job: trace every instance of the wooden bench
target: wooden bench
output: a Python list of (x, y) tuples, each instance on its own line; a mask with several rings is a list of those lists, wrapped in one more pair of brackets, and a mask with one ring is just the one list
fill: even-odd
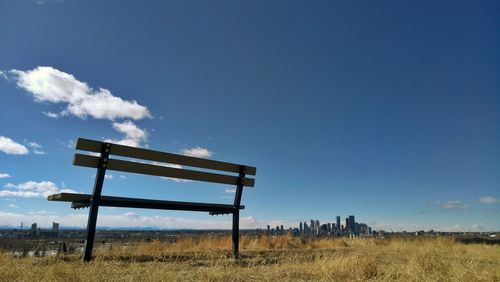
[[(72, 202), (71, 208), (79, 208), (90, 207), (87, 228), (87, 235), (85, 244), (84, 261), (91, 261), (93, 242), (95, 237), (97, 216), (99, 206), (136, 208), (174, 210), (207, 212), (212, 215), (221, 214), (232, 214), (232, 243), (234, 257), (238, 257), (239, 241), (239, 211), (245, 207), (241, 203), (243, 187), (253, 187), (255, 180), (245, 175), (256, 175), (256, 168), (249, 166), (193, 157), (139, 148), (80, 138), (76, 142), (76, 149), (93, 153), (94, 155), (75, 153), (73, 161), (73, 165), (97, 168), (96, 176), (92, 194), (61, 193), (48, 196), (48, 201), (57, 201)], [(108, 196), (101, 195), (105, 176), (107, 170), (119, 171), (206, 182), (234, 185), (236, 186), (234, 204), (223, 204), (169, 201), (153, 199), (143, 199)], [(204, 171), (179, 168), (179, 165), (204, 169)], [(132, 158), (128, 160), (113, 158), (109, 156), (115, 156)]]

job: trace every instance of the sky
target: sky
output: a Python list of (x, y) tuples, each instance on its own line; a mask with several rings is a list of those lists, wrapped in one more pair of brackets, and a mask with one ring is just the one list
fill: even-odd
[[(356, 221), (390, 231), (412, 230), (481, 231), (500, 230), (500, 33), (499, 1), (146, 1), (0, 0), (0, 226), (17, 227), (35, 222), (47, 228), (55, 221), (66, 227), (85, 227), (89, 209), (72, 210), (69, 203), (47, 201), (45, 196), (60, 192), (91, 193), (95, 169), (72, 166), (76, 138), (80, 137), (248, 165), (257, 167), (256, 186), (243, 191), (241, 228), (263, 228), (267, 225), (297, 226), (300, 221), (334, 222), (335, 216), (356, 215)], [(104, 195), (198, 202), (232, 203), (234, 186), (182, 181), (110, 171), (102, 188)], [(204, 213), (112, 208), (100, 208), (97, 227), (230, 228), (230, 216), (210, 216)]]

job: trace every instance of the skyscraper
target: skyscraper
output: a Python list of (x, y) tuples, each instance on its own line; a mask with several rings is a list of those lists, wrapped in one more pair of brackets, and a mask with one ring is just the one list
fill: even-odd
[(336, 216), (336, 225), (337, 231), (341, 231), (341, 220), (340, 216)]
[(299, 234), (303, 234), (303, 226), (302, 222), (300, 222), (299, 227)]
[(348, 227), (348, 231), (352, 232), (350, 233), (355, 233), (356, 229), (355, 231), (355, 219), (354, 215), (350, 215), (348, 218), (348, 223), (349, 221)]
[(304, 230), (304, 234), (308, 235), (310, 232), (310, 228), (305, 221), (303, 225)]

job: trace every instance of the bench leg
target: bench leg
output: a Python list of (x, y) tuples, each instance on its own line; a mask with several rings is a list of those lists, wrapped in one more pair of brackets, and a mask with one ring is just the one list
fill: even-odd
[(238, 179), (234, 201), (233, 221), (232, 228), (232, 232), (233, 254), (236, 259), (240, 258), (239, 257), (239, 215), (240, 209), (239, 211), (240, 206), (243, 189), (243, 180), (245, 177), (245, 167), (240, 165), (240, 171)]
[(239, 258), (239, 253), (238, 255), (239, 249), (239, 210), (235, 210), (233, 213), (232, 233), (232, 240), (233, 250), (233, 254), (236, 259)]
[(109, 158), (110, 147), (110, 143), (103, 143), (101, 150), (101, 155), (100, 155), (98, 168), (96, 174), (92, 196), (90, 204), (89, 214), (87, 226), (87, 236), (85, 244), (84, 256), (83, 260), (86, 262), (90, 261), (92, 257), (92, 252), (93, 246), (96, 230), (96, 224), (102, 189), (105, 177), (107, 163)]
[(92, 257), (92, 252), (95, 235), (96, 229), (96, 225), (98, 210), (99, 205), (93, 205), (91, 204), (90, 208), (88, 221), (87, 228), (87, 235), (85, 243), (84, 258), (82, 259), (86, 262), (90, 261)]

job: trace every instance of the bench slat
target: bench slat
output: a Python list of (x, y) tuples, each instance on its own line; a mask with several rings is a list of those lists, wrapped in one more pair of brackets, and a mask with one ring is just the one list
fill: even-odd
[(99, 157), (91, 156), (89, 155), (75, 154), (73, 158), (73, 165), (86, 167), (97, 168), (99, 163)]
[[(112, 170), (143, 174), (192, 180), (210, 182), (216, 183), (238, 185), (238, 177), (227, 175), (206, 172), (175, 168), (158, 165), (147, 164), (115, 159), (109, 159), (107, 167), (108, 170)], [(99, 162), (99, 158), (94, 156), (78, 154), (75, 153), (73, 163), (75, 165), (89, 167), (97, 167)], [(248, 178), (244, 178), (243, 186), (254, 187), (254, 179)]]
[[(100, 206), (133, 208), (154, 209), (176, 210), (189, 211), (197, 211), (219, 213), (221, 212), (226, 213), (230, 213), (235, 210), (233, 205), (224, 204), (202, 203), (190, 202), (168, 201), (147, 199), (143, 199), (109, 196), (101, 196), (100, 202)], [(88, 202), (90, 206), (90, 198), (93, 196), (89, 194), (61, 193), (48, 196), (48, 200), (52, 201), (75, 202), (79, 204), (79, 207), (84, 207), (83, 203)], [(239, 209), (245, 209), (242, 204)]]
[(53, 194), (48, 196), (47, 199), (49, 201), (63, 201), (68, 202), (81, 201), (90, 200), (90, 199), (92, 195), (88, 194), (67, 193), (59, 193), (57, 194)]
[[(242, 165), (219, 161), (186, 156), (182, 155), (169, 153), (146, 149), (139, 148), (116, 144), (111, 144), (110, 154), (126, 157), (148, 160), (195, 167), (209, 169), (226, 171), (230, 172), (239, 173)], [(82, 138), (78, 138), (76, 146), (76, 149), (94, 152), (101, 152), (101, 147), (103, 142)], [(256, 167), (245, 166), (246, 170), (245, 173), (251, 175), (256, 175)]]

